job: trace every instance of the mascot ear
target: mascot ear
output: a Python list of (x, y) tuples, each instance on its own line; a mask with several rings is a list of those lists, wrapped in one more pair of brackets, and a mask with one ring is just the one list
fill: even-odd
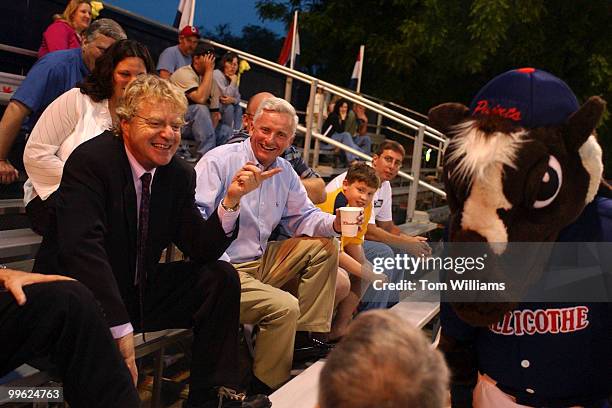
[(469, 110), (465, 105), (458, 103), (446, 103), (436, 106), (429, 110), (428, 115), (430, 125), (448, 136), (450, 129), (464, 120), (469, 116)]
[(602, 116), (606, 106), (606, 102), (601, 98), (597, 96), (592, 96), (581, 106), (579, 110), (572, 114), (569, 118), (566, 126), (567, 132), (565, 137), (567, 145), (571, 151), (577, 151), (594, 131), (598, 124)]

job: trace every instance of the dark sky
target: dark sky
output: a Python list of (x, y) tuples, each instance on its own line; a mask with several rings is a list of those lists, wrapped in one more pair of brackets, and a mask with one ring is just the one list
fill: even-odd
[[(233, 34), (239, 34), (243, 26), (249, 24), (262, 25), (284, 37), (285, 29), (282, 23), (268, 21), (264, 23), (259, 19), (255, 7), (255, 0), (196, 0), (194, 24), (202, 26), (206, 29), (212, 31), (216, 25), (228, 23)], [(173, 23), (178, 5), (180, 0), (110, 0), (105, 2), (122, 8), (153, 20), (169, 25)]]

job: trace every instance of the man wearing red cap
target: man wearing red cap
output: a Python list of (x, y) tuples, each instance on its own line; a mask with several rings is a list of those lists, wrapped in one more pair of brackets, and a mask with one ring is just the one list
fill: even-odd
[(169, 79), (173, 72), (183, 66), (191, 64), (191, 57), (198, 43), (200, 37), (199, 30), (193, 26), (185, 26), (179, 33), (179, 43), (178, 45), (166, 48), (160, 55), (157, 67), (160, 76), (164, 79)]

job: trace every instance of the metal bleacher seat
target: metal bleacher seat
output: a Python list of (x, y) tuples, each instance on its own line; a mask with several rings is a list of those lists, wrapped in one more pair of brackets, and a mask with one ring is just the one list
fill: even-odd
[(38, 250), (42, 241), (42, 237), (28, 228), (22, 228), (24, 229), (19, 229), (0, 231), (0, 262), (9, 262), (15, 260), (21, 260), (33, 258)]

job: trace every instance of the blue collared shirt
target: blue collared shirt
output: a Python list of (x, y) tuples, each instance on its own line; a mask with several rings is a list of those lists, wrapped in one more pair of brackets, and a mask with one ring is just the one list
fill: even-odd
[(81, 47), (72, 49), (56, 51), (47, 54), (35, 63), (11, 99), (20, 102), (29, 108), (32, 112), (23, 125), (23, 129), (27, 132), (31, 131), (45, 108), (59, 96), (72, 88), (87, 75), (89, 71), (83, 60)]
[[(278, 167), (283, 171), (262, 182), (260, 187), (241, 198), (240, 205), (239, 230), (238, 236), (226, 251), (229, 261), (233, 263), (239, 263), (259, 259), (265, 251), (270, 234), (279, 223), (295, 236), (320, 236), (329, 237), (337, 235), (333, 229), (334, 216), (323, 212), (315, 206), (308, 198), (306, 191), (297, 175), (286, 160), (278, 158), (266, 170)], [(242, 143), (222, 145), (208, 152), (198, 163), (195, 168), (197, 177), (196, 194), (196, 202), (204, 218), (208, 217), (219, 205), (225, 195), (234, 175), (248, 162), (256, 163), (259, 168), (263, 170), (263, 166), (259, 164), (253, 152), (249, 138)]]

